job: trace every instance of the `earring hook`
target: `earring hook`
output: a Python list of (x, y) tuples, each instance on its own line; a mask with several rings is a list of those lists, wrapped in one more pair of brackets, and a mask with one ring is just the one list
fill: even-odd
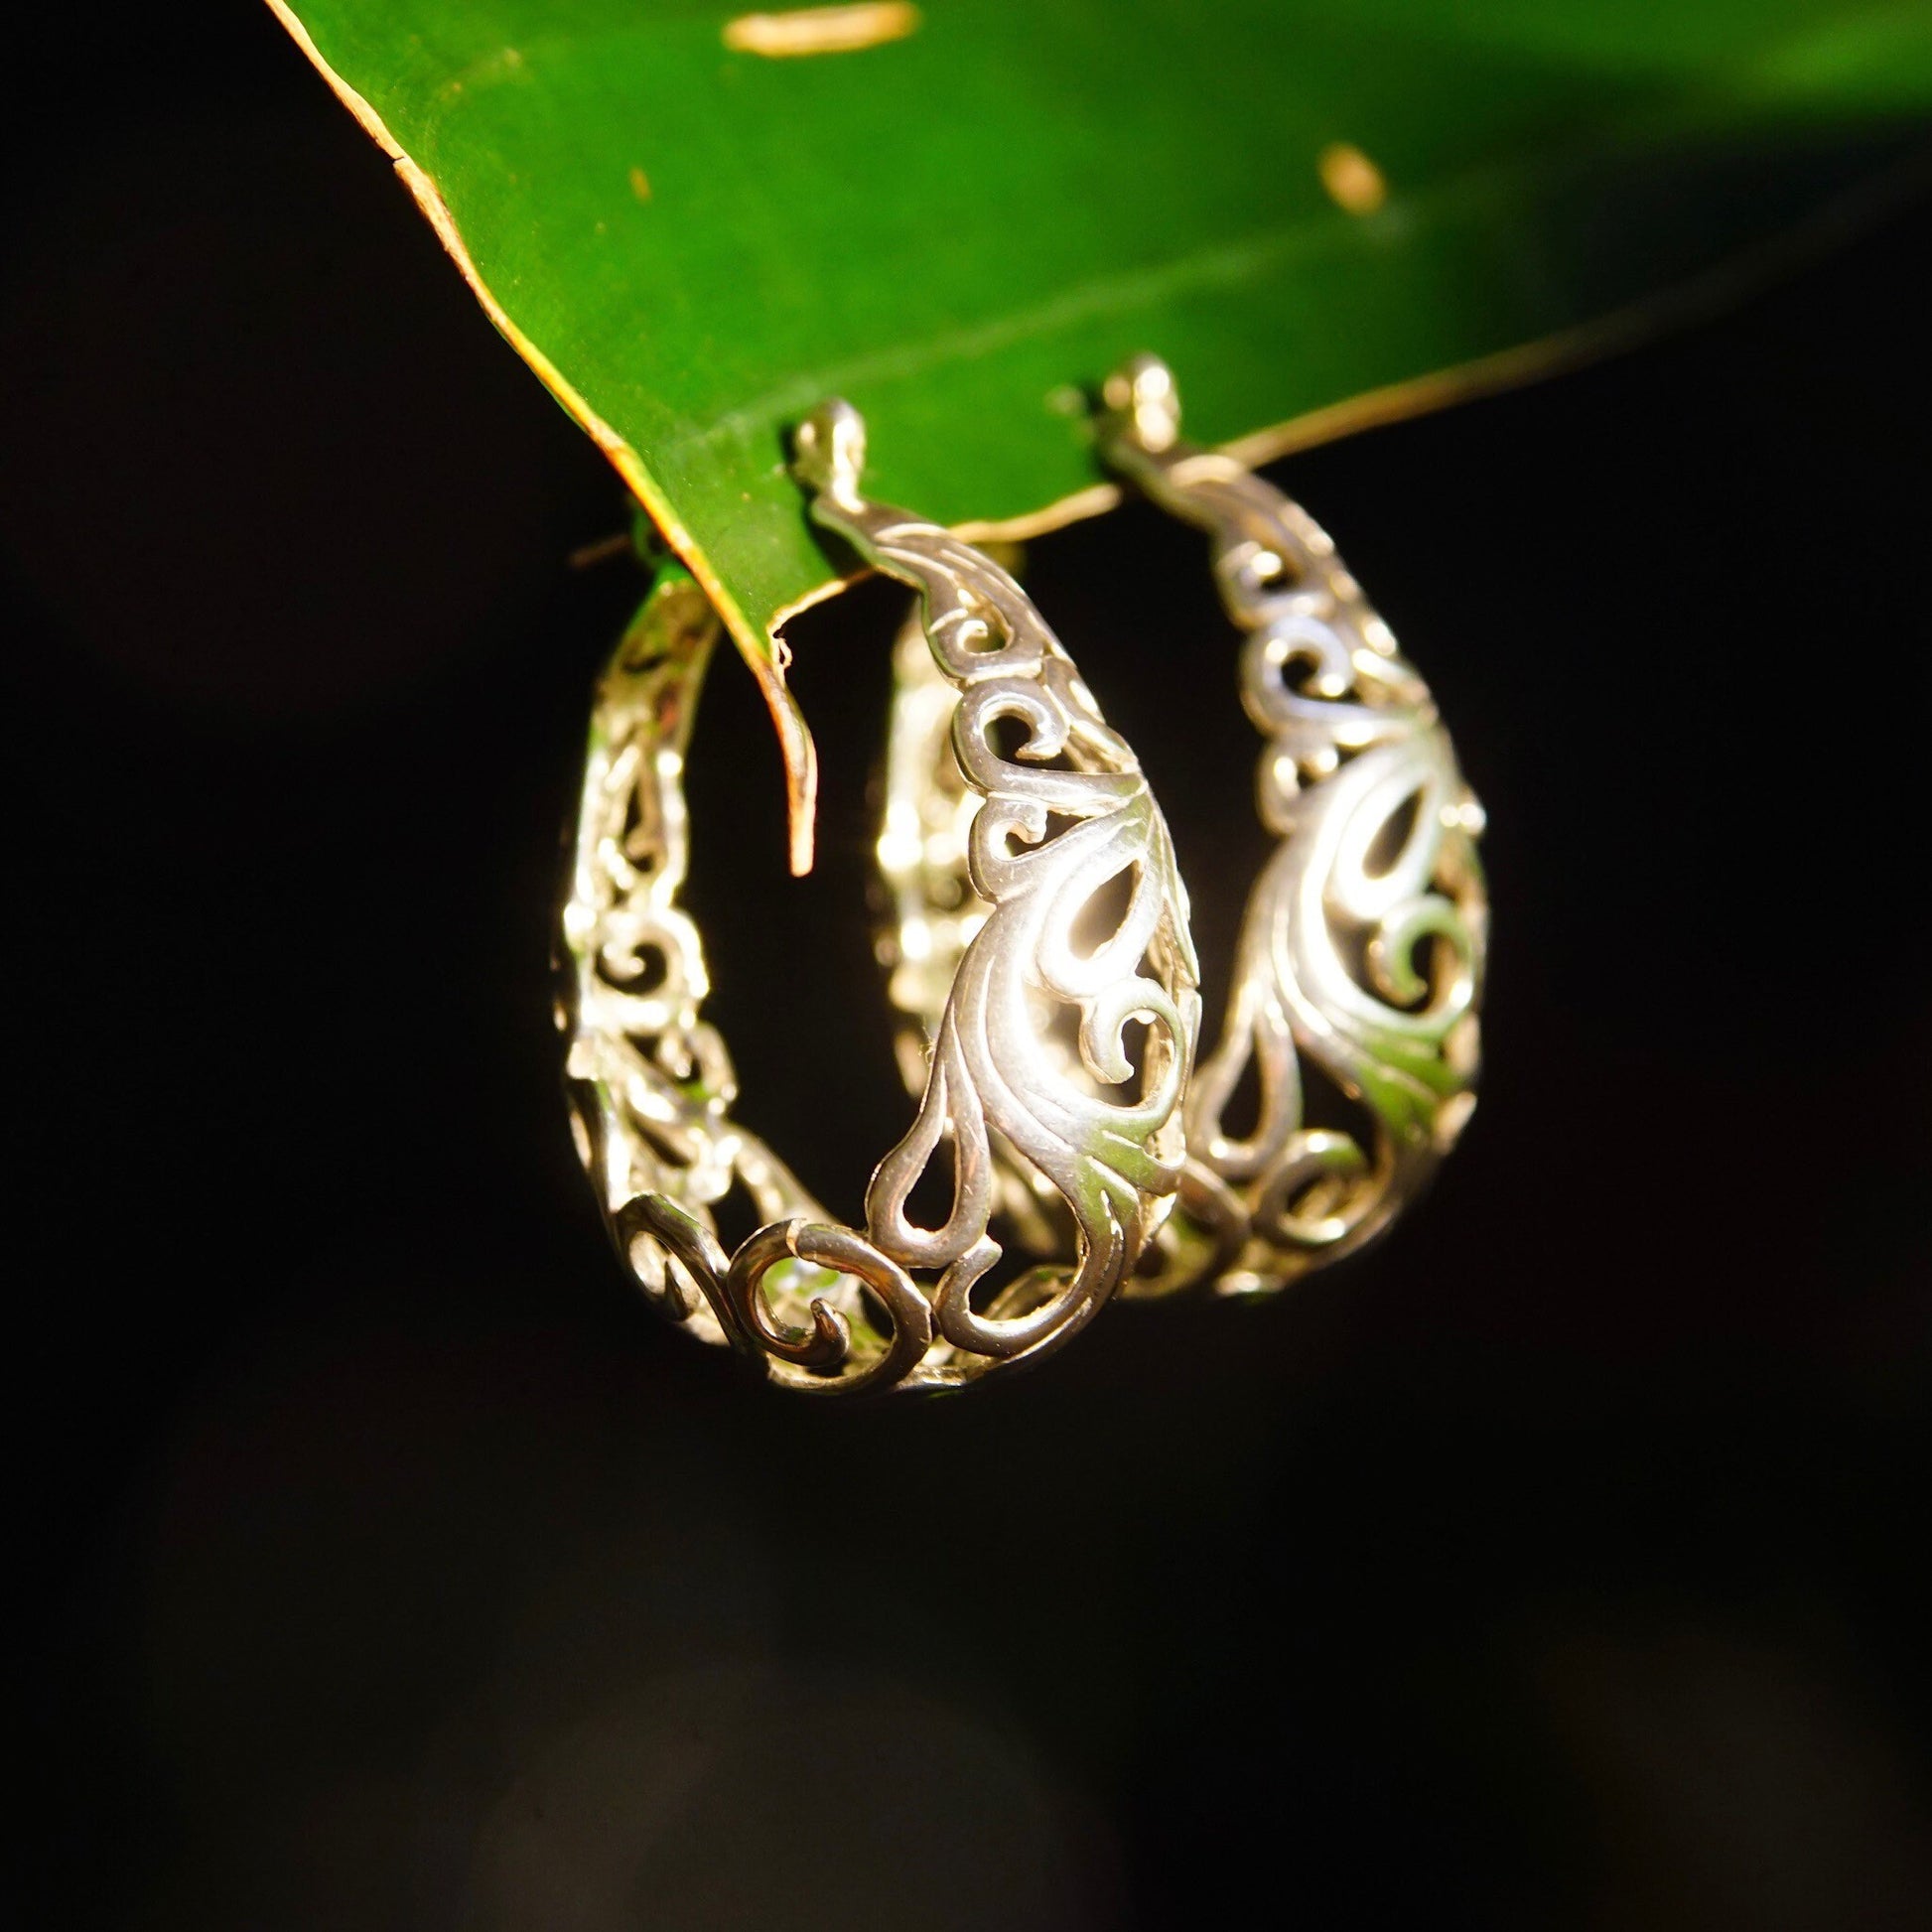
[(1132, 444), (1151, 455), (1167, 454), (1178, 442), (1181, 413), (1177, 385), (1169, 364), (1153, 353), (1139, 353), (1114, 370), (1103, 385), (1099, 430), (1104, 445)]

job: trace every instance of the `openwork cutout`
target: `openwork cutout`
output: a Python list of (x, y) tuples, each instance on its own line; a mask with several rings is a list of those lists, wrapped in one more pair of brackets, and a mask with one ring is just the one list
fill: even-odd
[[(779, 1383), (812, 1391), (954, 1385), (1063, 1343), (1117, 1291), (1171, 1209), (1183, 1165), (1181, 1098), (1199, 1028), (1197, 975), (1169, 833), (1130, 749), (1107, 727), (1064, 651), (1006, 572), (941, 528), (860, 497), (864, 427), (848, 405), (831, 403), (800, 430), (797, 464), (817, 520), (921, 594), (922, 640), (938, 673), (958, 782), (958, 823), (976, 907), (954, 946), (914, 1124), (873, 1173), (863, 1232), (836, 1223), (767, 1148), (731, 1119), (738, 1086), (723, 1042), (699, 1015), (708, 984), (698, 934), (676, 901), (689, 859), (681, 773), (696, 698), (718, 629), (705, 599), (682, 573), (667, 572), (619, 649), (597, 695), (563, 934), (568, 960), (568, 1064), (584, 1157), (621, 1256), (662, 1312), (704, 1339), (733, 1345)], [(975, 1298), (1004, 1252), (989, 1230), (1003, 1193), (1071, 1232), (1071, 1262), (1029, 1269), (982, 1305)], [(1083, 909), (1123, 874), (1132, 881), (1116, 929), (1095, 945), (1074, 939)], [(736, 1187), (750, 1196), (761, 1224), (729, 1256), (717, 1236), (715, 1207)], [(926, 1169), (943, 1161), (951, 1173), (950, 1204), (936, 1226), (919, 1224), (907, 1205)], [(1077, 1078), (1054, 1044), (1063, 1030), (1076, 1041)]]
[[(1194, 1078), (1186, 1109), (1189, 1154), (1181, 1207), (1163, 1236), (1162, 1266), (1131, 1285), (1131, 1293), (1160, 1292), (1211, 1277), (1225, 1293), (1273, 1289), (1371, 1240), (1427, 1181), (1473, 1110), (1488, 904), (1474, 844), (1483, 822), (1428, 690), (1319, 528), (1294, 501), (1229, 459), (1182, 445), (1174, 381), (1158, 359), (1142, 356), (1110, 379), (1100, 428), (1104, 460), (1158, 504), (1208, 532), (1223, 606), (1242, 632), (1240, 695), (1267, 744), (1258, 769), (1258, 813), (1280, 842), (1250, 893), (1220, 1040)], [(1353, 1131), (1308, 1124), (1304, 1073), (1312, 1066), (1346, 1098), (1359, 1122)], [(1258, 1085), (1258, 1118), (1238, 1136), (1222, 1124), (1244, 1079)]]

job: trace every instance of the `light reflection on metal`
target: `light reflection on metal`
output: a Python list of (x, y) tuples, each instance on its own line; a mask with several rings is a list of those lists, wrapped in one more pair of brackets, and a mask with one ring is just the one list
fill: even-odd
[[(1182, 1162), (1180, 1099), (1198, 1029), (1197, 977), (1168, 831), (1130, 749), (1104, 723), (1066, 653), (1005, 571), (939, 527), (862, 499), (863, 426), (846, 404), (829, 404), (800, 431), (798, 468), (817, 519), (922, 595), (921, 646), (934, 670), (934, 720), (951, 744), (957, 793), (948, 808), (977, 897), (952, 925), (900, 936), (907, 971), (944, 967), (947, 977), (915, 1124), (873, 1174), (864, 1232), (836, 1224), (769, 1150), (732, 1121), (738, 1086), (724, 1043), (699, 1015), (707, 984), (698, 933), (676, 903), (688, 857), (681, 773), (693, 707), (718, 626), (699, 590), (675, 570), (657, 586), (599, 688), (563, 929), (569, 969), (567, 1062), (584, 1156), (621, 1254), (663, 1312), (707, 1340), (731, 1343), (780, 1383), (809, 1391), (953, 1385), (1061, 1344), (1118, 1290), (1171, 1208)], [(1071, 1262), (1029, 1269), (975, 1305), (1003, 1251), (988, 1229), (1016, 1173), (1070, 1237)], [(935, 1161), (951, 1168), (951, 1206), (937, 1228), (914, 1223), (907, 1201)], [(747, 1194), (761, 1225), (728, 1257), (718, 1237), (714, 1210), (737, 1187)], [(1081, 917), (1117, 879), (1126, 883), (1126, 907), (1095, 940)], [(887, 849), (907, 853), (920, 830), (888, 822)], [(1061, 1059), (1060, 1031), (1076, 1038), (1077, 1068)]]
[[(1243, 705), (1268, 742), (1258, 772), (1258, 811), (1280, 843), (1250, 893), (1220, 1042), (1195, 1075), (1187, 1102), (1189, 1176), (1166, 1241), (1168, 1266), (1135, 1290), (1156, 1293), (1210, 1273), (1225, 1293), (1272, 1289), (1372, 1239), (1425, 1184), (1473, 1109), (1488, 904), (1474, 844), (1483, 822), (1426, 687), (1311, 517), (1231, 459), (1183, 446), (1173, 377), (1156, 357), (1140, 357), (1109, 379), (1100, 429), (1104, 460), (1157, 504), (1208, 531), (1222, 602), (1245, 635), (1240, 676)], [(1352, 1128), (1308, 1123), (1304, 1073), (1310, 1063), (1330, 1080), (1357, 1118)], [(1239, 1134), (1223, 1122), (1246, 1077), (1259, 1086), (1257, 1119)]]

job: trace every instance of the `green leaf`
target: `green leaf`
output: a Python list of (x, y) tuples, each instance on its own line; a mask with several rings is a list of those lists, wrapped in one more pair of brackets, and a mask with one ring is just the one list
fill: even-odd
[(772, 628), (852, 566), (812, 531), (784, 465), (784, 432), (827, 393), (844, 393), (869, 417), (875, 493), (980, 535), (1045, 527), (1113, 500), (1094, 472), (1081, 392), (1131, 351), (1156, 349), (1179, 374), (1193, 437), (1257, 458), (1534, 372), (1658, 314), (1658, 298), (1709, 299), (1775, 236), (1833, 219), (1918, 149), (1932, 104), (1932, 9), (1922, 0), (962, 0), (816, 10), (803, 29), (844, 29), (844, 49), (780, 58), (751, 50), (800, 26), (682, 0), (295, 0), (270, 2), (401, 170), (500, 329), (603, 447), (715, 601), (767, 689), (794, 778), (794, 853), (809, 852), (810, 745), (784, 686)]

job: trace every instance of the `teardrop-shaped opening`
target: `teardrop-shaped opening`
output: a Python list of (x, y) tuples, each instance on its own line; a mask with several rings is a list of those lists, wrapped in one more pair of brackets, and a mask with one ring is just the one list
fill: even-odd
[(1068, 936), (1072, 951), (1082, 959), (1092, 959), (1119, 934), (1126, 920), (1143, 870), (1139, 864), (1123, 867), (1092, 891), (1070, 926)]
[(1259, 1055), (1251, 1050), (1244, 1056), (1238, 1077), (1220, 1110), (1218, 1125), (1219, 1136), (1228, 1142), (1244, 1143), (1252, 1139), (1260, 1126), (1263, 1114), (1263, 1087)]
[(902, 1212), (912, 1227), (929, 1232), (945, 1227), (955, 1210), (958, 1183), (953, 1135), (948, 1131), (941, 1134), (905, 1197)]
[(1396, 869), (1417, 831), (1423, 789), (1418, 785), (1383, 822), (1363, 856), (1363, 872), (1371, 879), (1386, 877)]

